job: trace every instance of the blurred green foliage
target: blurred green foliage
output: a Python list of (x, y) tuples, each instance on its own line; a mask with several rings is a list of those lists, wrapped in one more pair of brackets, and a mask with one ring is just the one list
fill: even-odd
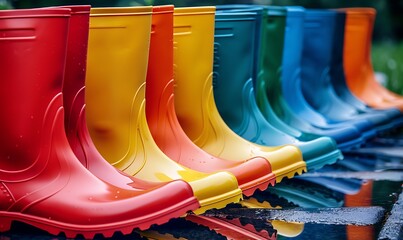
[(8, 1), (2, 0), (0, 0), (0, 10), (10, 9), (11, 7), (11, 6)]
[(374, 70), (377, 72), (383, 73), (385, 78), (385, 86), (395, 92), (399, 94), (403, 95), (403, 42), (395, 43), (397, 42), (389, 42), (385, 41), (383, 42), (377, 42), (373, 44), (372, 49), (372, 59)]

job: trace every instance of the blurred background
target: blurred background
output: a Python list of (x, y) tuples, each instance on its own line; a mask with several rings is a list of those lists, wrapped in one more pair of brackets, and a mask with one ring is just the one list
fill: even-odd
[(249, 4), (274, 5), (299, 5), (308, 8), (330, 8), (353, 7), (374, 7), (377, 11), (377, 15), (373, 37), (372, 58), (374, 68), (377, 73), (378, 80), (384, 85), (393, 91), (403, 95), (403, 0), (356, 0), (352, 1), (342, 0), (337, 1), (321, 0), (219, 0), (215, 1), (209, 0), (0, 0), (0, 9), (21, 8), (28, 8), (50, 6), (72, 4), (89, 4), (94, 7), (111, 6), (161, 5), (172, 4), (179, 7), (186, 6), (195, 6), (212, 5), (240, 3)]

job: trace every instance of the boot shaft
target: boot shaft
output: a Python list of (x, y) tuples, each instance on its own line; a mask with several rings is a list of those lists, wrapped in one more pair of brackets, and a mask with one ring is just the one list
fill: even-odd
[(168, 5), (166, 6), (159, 6), (153, 7), (152, 24), (148, 65), (146, 85), (146, 111), (149, 127), (153, 135), (158, 134), (163, 134), (164, 127), (160, 125), (165, 123), (159, 121), (160, 118), (166, 117), (166, 112), (169, 107), (166, 102), (162, 102), (164, 97), (173, 100), (174, 87), (173, 76), (173, 17), (174, 5)]
[[(301, 118), (310, 123), (315, 123), (315, 125), (327, 125), (325, 118), (312, 109), (307, 102), (307, 101), (303, 94), (303, 85), (301, 77), (301, 67), (304, 44), (305, 18), (306, 13), (302, 14), (296, 11), (293, 17), (287, 17), (286, 23), (287, 27), (287, 31), (285, 35), (282, 68), (282, 93), (286, 103), (291, 111), (300, 118)], [(292, 11), (287, 14), (292, 14)]]
[(339, 11), (336, 16), (334, 28), (334, 35), (333, 48), (331, 62), (331, 67), (330, 71), (332, 84), (336, 92), (339, 96), (347, 94), (345, 90), (347, 88), (344, 71), (343, 62), (344, 37), (345, 26), (346, 20), (346, 13)]
[(67, 136), (71, 147), (78, 159), (83, 162), (84, 165), (87, 166), (85, 153), (83, 151), (78, 134), (84, 130), (80, 129), (87, 126), (80, 126), (82, 123), (82, 119), (80, 122), (80, 117), (83, 113), (85, 105), (85, 85), (86, 65), (88, 41), (89, 23), (89, 18), (90, 6), (77, 6), (67, 6), (65, 7), (71, 10), (71, 14), (67, 44), (66, 66), (63, 85), (63, 103), (65, 110), (65, 127)]
[[(227, 124), (233, 129), (237, 128), (242, 124), (245, 112), (243, 109), (243, 99), (248, 98), (252, 85), (246, 87), (247, 82), (252, 81), (254, 60), (254, 47), (255, 39), (257, 14), (252, 12), (237, 12), (231, 13), (216, 13), (215, 32), (213, 76), (214, 98), (220, 114)], [(234, 106), (240, 106), (234, 110)]]
[[(307, 102), (315, 109), (322, 111), (321, 109), (324, 105), (322, 101), (328, 97), (319, 95), (323, 94), (327, 94), (325, 90), (331, 88), (330, 75), (330, 69), (333, 46), (334, 32), (336, 12), (327, 10), (307, 10), (305, 14), (303, 47), (301, 65), (302, 91)], [(327, 111), (324, 108), (323, 111)]]
[(214, 21), (215, 7), (190, 7), (188, 8), (175, 8), (174, 13), (174, 77), (176, 82), (175, 91), (175, 98), (179, 100), (175, 102), (175, 109), (180, 123), (190, 138), (194, 140), (203, 132), (203, 112), (200, 107), (205, 99), (212, 98), (212, 79), (214, 34)]
[[(84, 92), (86, 67), (89, 25), (89, 18), (90, 6), (66, 6), (71, 10), (71, 14), (67, 45), (66, 67), (63, 85), (63, 92), (64, 106), (67, 114), (65, 114), (66, 131), (70, 133), (69, 129), (73, 130), (75, 127), (69, 127), (70, 124), (75, 125), (74, 121), (84, 105), (85, 100), (84, 97)], [(81, 105), (80, 109), (73, 108), (74, 104)]]
[(357, 110), (353, 107), (340, 99), (335, 90), (335, 86), (345, 83), (343, 64), (343, 54), (344, 26), (345, 14), (341, 12), (331, 11), (322, 11), (311, 14), (309, 10), (305, 20), (304, 49), (302, 63), (302, 88), (307, 101), (312, 107), (325, 116), (328, 120), (338, 122), (352, 119), (354, 115), (357, 115)]
[(284, 119), (288, 117), (288, 106), (284, 105), (284, 100), (282, 92), (282, 66), (284, 43), (284, 38), (286, 30), (286, 19), (300, 16), (304, 14), (303, 8), (297, 7), (288, 7), (285, 13), (285, 9), (280, 7), (267, 7), (263, 19), (262, 33), (259, 60), (260, 64), (256, 90), (256, 100), (260, 110), (267, 120), (269, 122), (278, 129), (292, 136), (301, 136), (300, 132), (284, 123)]
[(87, 105), (86, 112), (88, 127), (95, 145), (103, 156), (110, 162), (118, 161), (126, 155), (129, 150), (131, 144), (128, 140), (131, 134), (136, 134), (137, 130), (130, 127), (137, 126), (139, 112), (144, 111), (145, 93), (145, 82), (148, 59), (148, 54), (151, 24), (151, 7), (130, 7), (128, 8), (95, 8), (91, 9), (86, 81), (86, 101)]
[(341, 10), (338, 13), (335, 24), (335, 38), (333, 46), (334, 46), (332, 57), (331, 79), (334, 89), (338, 96), (342, 99), (361, 111), (368, 111), (367, 106), (352, 94), (347, 85), (346, 76), (344, 66), (344, 45), (346, 22), (347, 15), (345, 11)]
[(259, 75), (261, 65), (257, 64), (260, 58), (262, 39), (262, 27), (267, 15), (266, 12), (262, 6), (255, 5), (241, 4), (229, 4), (225, 5), (217, 5), (217, 11), (222, 12), (232, 13), (241, 12), (248, 12), (256, 14), (255, 20), (256, 22), (254, 42), (254, 49), (253, 56), (254, 62), (252, 65), (253, 69), (253, 73), (252, 77), (253, 81), (253, 86), (255, 87), (257, 83), (256, 82)]
[(33, 164), (41, 149), (42, 142), (47, 135), (45, 123), (47, 118), (51, 118), (53, 108), (62, 108), (61, 95), (61, 90), (63, 79), (66, 49), (66, 42), (70, 11), (66, 9), (37, 9), (33, 10), (13, 10), (0, 12), (0, 63), (1, 69), (0, 74), (1, 84), (0, 88), (2, 98), (1, 108), (4, 114), (1, 119), (2, 144), (1, 153), (0, 170), (17, 170), (25, 168)]
[[(301, 69), (301, 62), (303, 46), (304, 26), (305, 10), (298, 11), (292, 11), (292, 8), (288, 13), (286, 21), (286, 31), (284, 37), (284, 43), (282, 63), (282, 83), (283, 93), (285, 93), (285, 90), (293, 86), (289, 86), (289, 84), (293, 84), (289, 79), (294, 79), (299, 77)], [(291, 96), (284, 95), (285, 99), (286, 98)], [(302, 87), (294, 85), (293, 87)], [(287, 99), (292, 101), (292, 98)]]
[(286, 18), (287, 17), (286, 9), (282, 8), (273, 8), (269, 7), (267, 10), (267, 20), (266, 20), (262, 30), (263, 32), (260, 61), (261, 68), (261, 73), (258, 80), (259, 84), (259, 88), (256, 90), (258, 95), (267, 95), (270, 102), (275, 103), (277, 102), (277, 95), (281, 95), (281, 64), (283, 56), (284, 41), (284, 37), (286, 29)]
[(301, 72), (301, 62), (303, 46), (304, 26), (305, 10), (303, 11), (289, 11), (286, 21), (286, 31), (284, 37), (284, 44), (282, 62), (281, 66), (282, 66), (281, 76), (282, 94), (287, 103), (292, 106), (294, 102), (299, 100), (292, 94), (286, 94), (287, 89), (292, 89), (301, 88), (301, 82), (299, 81)]
[[(370, 8), (348, 8), (350, 9), (345, 9), (346, 13), (346, 17), (344, 39), (344, 67), (347, 79), (354, 79), (369, 68), (372, 68), (371, 64), (370, 59), (371, 42), (374, 22), (375, 21), (376, 11)], [(364, 81), (366, 78), (363, 78)]]

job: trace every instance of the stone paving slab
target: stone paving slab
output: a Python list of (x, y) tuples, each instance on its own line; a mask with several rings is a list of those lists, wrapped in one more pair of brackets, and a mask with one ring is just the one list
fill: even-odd
[(266, 219), (275, 220), (279, 220), (289, 222), (296, 222), (311, 223), (335, 225), (353, 225), (360, 226), (373, 225), (379, 223), (383, 219), (385, 212), (384, 208), (376, 206), (372, 206), (370, 207), (352, 207), (330, 208), (324, 208), (308, 209), (304, 208), (284, 209), (250, 209), (246, 208), (234, 209), (227, 209), (212, 211), (204, 215), (206, 216), (217, 217), (232, 217), (239, 218), (243, 217), (255, 219), (268, 220)]
[(390, 214), (387, 218), (386, 222), (383, 227), (378, 237), (379, 240), (396, 240), (403, 239), (403, 191), (399, 196), (398, 200), (394, 205)]

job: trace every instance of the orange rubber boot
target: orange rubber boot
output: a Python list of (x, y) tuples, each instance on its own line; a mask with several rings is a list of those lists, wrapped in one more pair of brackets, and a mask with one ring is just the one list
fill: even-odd
[(86, 97), (87, 107), (86, 112), (88, 127), (95, 145), (106, 160), (119, 169), (132, 176), (149, 181), (166, 182), (178, 179), (186, 180), (190, 185), (201, 206), (195, 213), (201, 213), (212, 208), (221, 208), (232, 202), (238, 202), (242, 197), (242, 192), (238, 187), (237, 179), (229, 172), (220, 172), (212, 174), (203, 173), (186, 168), (168, 158), (158, 147), (153, 139), (147, 123), (145, 108), (145, 90), (152, 16), (152, 7), (132, 7), (128, 8), (91, 8), (86, 85)]
[(174, 8), (172, 4), (171, 6), (164, 6), (154, 7), (152, 21), (153, 30), (151, 36), (148, 69), (146, 83), (146, 108), (147, 120), (154, 139), (162, 151), (169, 157), (182, 165), (201, 172), (215, 172), (224, 170), (232, 173), (237, 178), (239, 186), (242, 190), (244, 195), (251, 196), (256, 189), (265, 190), (270, 182), (273, 186), (275, 182), (275, 176), (271, 171), (271, 167), (268, 161), (263, 158), (256, 158), (244, 161), (235, 161), (227, 160), (215, 157), (203, 151), (190, 140), (181, 127), (177, 119), (174, 106), (173, 54), (173, 12)]
[(207, 152), (214, 156), (235, 161), (242, 161), (259, 156), (268, 159), (276, 178), (276, 182), (280, 182), (286, 176), (290, 178), (306, 170), (306, 165), (302, 158), (301, 151), (294, 146), (268, 147), (254, 144), (240, 137), (227, 126), (221, 117), (215, 104), (212, 90), (214, 31), (214, 21), (215, 7), (190, 7), (188, 8), (175, 8), (174, 15), (174, 63), (175, 93), (175, 109), (180, 123), (184, 131), (193, 142)]
[[(64, 127), (64, 113), (62, 92), (63, 73), (65, 66), (67, 37), (69, 29), (70, 9), (50, 8), (48, 9), (13, 10), (0, 11), (0, 91), (2, 115), (0, 119), (1, 140), (0, 155), (0, 232), (9, 230), (12, 222), (17, 221), (32, 225), (55, 235), (64, 232), (67, 238), (73, 238), (80, 234), (86, 238), (92, 238), (98, 233), (110, 238), (116, 230), (127, 235), (135, 228), (145, 229), (153, 224), (167, 222), (171, 216), (186, 213), (183, 208), (177, 209), (176, 204), (183, 205), (176, 200), (181, 199), (188, 200), (193, 194), (189, 187), (184, 188), (180, 181), (169, 191), (136, 191), (119, 188), (99, 179), (86, 169), (76, 157), (69, 145)], [(191, 206), (195, 203), (193, 198), (186, 202)]]
[(403, 111), (403, 97), (391, 92), (382, 86), (376, 81), (371, 61), (371, 57), (370, 53), (371, 49), (371, 42), (374, 22), (376, 13), (375, 9), (369, 8), (349, 8), (343, 9), (346, 13), (346, 20), (344, 44), (344, 67), (348, 86), (354, 95), (355, 95), (371, 107), (384, 109), (395, 107)]

